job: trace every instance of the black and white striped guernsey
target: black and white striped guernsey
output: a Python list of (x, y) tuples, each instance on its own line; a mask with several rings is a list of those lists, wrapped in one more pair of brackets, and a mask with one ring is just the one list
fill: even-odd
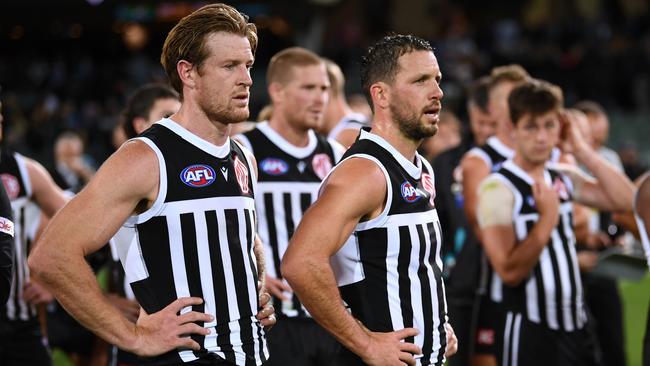
[(386, 208), (378, 217), (358, 224), (351, 238), (331, 260), (343, 299), (348, 305), (353, 315), (372, 331), (385, 332), (410, 327), (418, 328), (420, 332), (417, 336), (406, 338), (407, 342), (415, 343), (423, 349), (423, 357), (417, 359), (417, 365), (443, 365), (446, 342), (446, 333), (444, 325), (447, 321), (447, 308), (442, 274), (441, 247), (441, 230), (437, 213), (433, 203), (435, 195), (433, 170), (424, 158), (416, 154), (415, 163), (409, 161), (384, 139), (363, 129), (359, 138), (345, 154), (342, 161), (352, 158), (368, 159), (378, 165), (385, 175), (387, 187)]
[[(584, 328), (586, 321), (583, 292), (575, 247), (575, 237), (573, 229), (572, 183), (567, 177), (553, 170), (546, 169), (544, 180), (558, 192), (560, 203), (560, 212), (558, 224), (553, 230), (549, 242), (541, 253), (539, 260), (527, 278), (519, 285), (515, 287), (504, 286), (503, 306), (505, 310), (524, 314), (529, 321), (545, 326), (550, 329), (570, 332)], [(514, 193), (513, 223), (517, 242), (523, 241), (535, 225), (539, 218), (532, 192), (533, 179), (511, 160), (504, 162), (501, 169), (493, 175), (507, 186)]]
[[(310, 130), (308, 144), (304, 147), (297, 147), (289, 143), (265, 122), (261, 122), (254, 129), (236, 137), (242, 144), (253, 152), (258, 164), (258, 178), (256, 206), (259, 219), (258, 232), (265, 248), (267, 275), (281, 280), (280, 265), (290, 240), (304, 213), (316, 199), (321, 182), (342, 155), (342, 148), (335, 142), (329, 141)], [(274, 298), (276, 311), (280, 316), (295, 317), (309, 317), (308, 311), (301, 305), (296, 294), (286, 294), (288, 298), (279, 307), (280, 299)]]
[(0, 314), (0, 319), (5, 319), (13, 321), (35, 321), (37, 317), (36, 307), (23, 300), (23, 290), (30, 277), (30, 271), (26, 262), (40, 222), (40, 212), (35, 204), (31, 200), (32, 188), (27, 169), (25, 158), (18, 153), (2, 149), (0, 164), (0, 177), (11, 203), (14, 220), (14, 265), (12, 282), (8, 301), (6, 304), (5, 311)]
[(241, 147), (230, 139), (222, 146), (216, 146), (191, 133), (170, 119), (163, 119), (135, 139), (145, 142), (156, 154), (159, 162), (160, 179), (158, 196), (150, 209), (130, 218), (114, 239), (120, 259), (124, 265), (126, 280), (130, 283), (137, 300), (147, 313), (158, 312), (179, 297), (195, 296), (205, 299), (203, 304), (183, 309), (181, 314), (192, 310), (212, 314), (215, 318), (211, 323), (198, 323), (212, 331), (208, 336), (192, 336), (202, 347), (200, 351), (182, 350), (170, 352), (152, 360), (155, 363), (175, 363), (192, 361), (212, 353), (238, 365), (260, 365), (268, 359), (264, 330), (255, 316), (259, 309), (257, 263), (253, 250), (256, 222), (254, 201), (255, 173)]
[[(514, 156), (515, 152), (495, 136), (491, 136), (486, 141), (485, 145), (472, 148), (468, 153), (482, 158), (486, 164), (490, 169), (491, 174), (498, 171), (503, 163)], [(481, 263), (481, 272), (479, 288), (479, 292), (490, 297), (491, 300), (498, 303), (502, 301), (502, 288), (503, 284), (501, 279), (491, 266), (484, 252)]]

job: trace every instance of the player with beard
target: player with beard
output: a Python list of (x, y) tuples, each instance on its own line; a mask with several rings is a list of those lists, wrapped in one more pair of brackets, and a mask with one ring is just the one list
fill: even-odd
[[(441, 75), (437, 60), (428, 42), (414, 36), (394, 35), (385, 37), (369, 49), (361, 64), (362, 85), (375, 113), (371, 130), (364, 129), (338, 165), (324, 181), (319, 198), (305, 214), (290, 243), (282, 264), (282, 273), (311, 315), (346, 347), (339, 358), (339, 363), (346, 365), (441, 365), (456, 349), (456, 340), (447, 320), (440, 251), (441, 243), (439, 223), (433, 201), (435, 193), (433, 174), (430, 164), (416, 152), (422, 140), (435, 134), (443, 95), (440, 85)], [(343, 304), (343, 300), (348, 304), (349, 312)]]
[[(90, 182), (52, 221), (43, 234), (41, 243), (30, 258), (30, 265), (37, 277), (45, 283), (71, 315), (108, 342), (128, 351), (150, 358), (147, 362), (163, 365), (181, 364), (240, 365), (262, 364), (268, 357), (263, 326), (273, 324), (272, 309), (260, 306), (270, 297), (258, 289), (258, 281), (264, 277), (263, 256), (255, 252), (260, 242), (255, 239), (256, 217), (254, 207), (256, 170), (252, 157), (228, 137), (231, 124), (247, 120), (249, 92), (252, 83), (250, 72), (257, 43), (256, 28), (237, 10), (225, 4), (210, 4), (184, 18), (171, 30), (164, 44), (161, 60), (174, 88), (181, 96), (182, 104), (178, 112), (158, 122), (137, 138), (126, 142), (101, 168)], [(136, 324), (131, 322), (106, 300), (83, 257), (104, 245), (123, 225), (131, 228), (131, 240), (118, 240), (118, 250), (129, 283), (142, 310)]]

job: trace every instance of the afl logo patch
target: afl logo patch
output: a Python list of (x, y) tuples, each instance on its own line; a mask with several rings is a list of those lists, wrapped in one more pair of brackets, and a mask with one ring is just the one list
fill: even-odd
[(20, 184), (17, 178), (10, 174), (1, 174), (0, 176), (6, 192), (9, 199), (13, 200), (17, 198), (20, 192)]
[(180, 177), (183, 182), (188, 186), (198, 188), (207, 186), (211, 184), (215, 181), (215, 171), (210, 166), (202, 164), (197, 164), (186, 167), (181, 173)]
[(420, 196), (415, 188), (410, 182), (406, 181), (401, 185), (401, 194), (405, 201), (409, 202), (410, 203), (414, 202), (420, 199)]
[(271, 175), (276, 176), (282, 175), (287, 173), (289, 169), (289, 165), (283, 160), (276, 158), (266, 158), (260, 162), (260, 166), (261, 170), (267, 174)]

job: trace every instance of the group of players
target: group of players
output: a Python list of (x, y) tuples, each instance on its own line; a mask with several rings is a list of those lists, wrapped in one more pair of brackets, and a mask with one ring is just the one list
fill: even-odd
[[(342, 74), (336, 65), (303, 48), (288, 48), (272, 57), (267, 72), (267, 88), (271, 103), (270, 116), (247, 131), (232, 131), (249, 117), (248, 102), (257, 39), (255, 26), (233, 7), (213, 3), (182, 19), (167, 36), (160, 58), (173, 88), (147, 85), (132, 96), (125, 114), (124, 134), (129, 138), (70, 202), (38, 164), (17, 154), (2, 154), (2, 179), (13, 208), (15, 230), (1, 230), (16, 237), (16, 252), (28, 250), (27, 234), (22, 201), (33, 200), (52, 219), (28, 257), (17, 254), (10, 298), (26, 300), (34, 290), (20, 284), (42, 284), (75, 319), (117, 349), (116, 364), (275, 365), (441, 365), (458, 350), (476, 365), (600, 365), (593, 337), (586, 329), (587, 320), (575, 244), (575, 202), (605, 211), (632, 211), (635, 186), (593, 150), (580, 132), (580, 112), (563, 110), (562, 90), (513, 66), (495, 69), (484, 82), (484, 97), (470, 97), (470, 117), (482, 126), (480, 144), (441, 169), (460, 167), (448, 176), (460, 183), (462, 219), (481, 245), (487, 261), (479, 316), (461, 306), (447, 307), (442, 258), (444, 225), (450, 220), (439, 216), (436, 206), (444, 197), (431, 164), (416, 151), (423, 140), (436, 135), (443, 97), (440, 67), (429, 43), (414, 36), (390, 35), (370, 47), (361, 62), (361, 84), (374, 113), (370, 121), (351, 111), (344, 98)], [(33, 305), (9, 300), (2, 318), (0, 357), (6, 365), (49, 364)], [(123, 267), (115, 295), (106, 296), (84, 258), (108, 244)], [(492, 339), (487, 349), (472, 346), (475, 316)], [(453, 271), (475, 273), (478, 269), (458, 265)], [(594, 177), (581, 173), (577, 165), (585, 167)], [(459, 344), (452, 325), (461, 330)], [(0, 212), (10, 222), (11, 213)]]

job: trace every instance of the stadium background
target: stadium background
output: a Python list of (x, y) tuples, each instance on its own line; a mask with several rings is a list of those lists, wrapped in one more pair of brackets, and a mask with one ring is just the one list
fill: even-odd
[[(611, 124), (609, 146), (621, 152), (630, 163), (645, 167), (650, 158), (650, 34), (650, 0), (507, 0), (503, 1), (387, 0), (285, 0), (281, 1), (229, 1), (257, 23), (260, 39), (253, 75), (251, 109), (253, 117), (266, 103), (264, 74), (270, 56), (288, 46), (304, 46), (340, 64), (348, 79), (347, 93), (359, 93), (358, 60), (365, 47), (389, 31), (415, 34), (431, 40), (443, 71), (444, 108), (456, 112), (465, 121), (464, 90), (470, 81), (487, 73), (492, 66), (508, 63), (521, 63), (533, 76), (555, 82), (564, 89), (566, 102), (569, 106), (582, 98), (600, 102), (609, 113)], [(178, 1), (129, 1), (109, 0), (11, 1), (0, 4), (0, 99), (3, 104), (5, 143), (49, 166), (53, 164), (51, 151), (55, 136), (68, 129), (80, 131), (86, 140), (89, 157), (98, 165), (112, 152), (111, 131), (130, 92), (146, 82), (166, 79), (158, 60), (165, 36), (178, 19), (208, 2)], [(650, 291), (650, 277), (639, 283), (621, 281), (621, 288), (625, 299), (626, 339), (629, 366), (640, 365), (640, 347)]]

